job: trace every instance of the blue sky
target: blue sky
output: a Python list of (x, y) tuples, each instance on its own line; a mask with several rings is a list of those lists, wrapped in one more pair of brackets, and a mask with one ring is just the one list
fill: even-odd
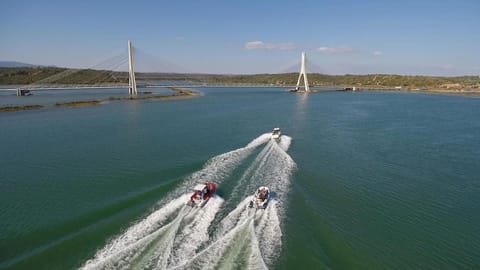
[(354, 74), (387, 73), (423, 75), (480, 75), (480, 1), (445, 0), (363, 1), (350, 0), (340, 1), (305, 0), (287, 1), (274, 0), (210, 1), (191, 0), (159, 1), (103, 1), (81, 0), (44, 1), (2, 0), (0, 4), (0, 60), (18, 61), (36, 64), (72, 67), (92, 67), (110, 57), (126, 52), (127, 39), (131, 39), (139, 53), (135, 60), (140, 68), (161, 71), (174, 71), (212, 73), (275, 73), (291, 71), (300, 60), (300, 51), (306, 51), (312, 71), (333, 74)]

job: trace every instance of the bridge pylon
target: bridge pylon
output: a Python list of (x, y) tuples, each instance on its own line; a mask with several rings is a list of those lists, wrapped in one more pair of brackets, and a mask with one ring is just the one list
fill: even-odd
[(134, 96), (138, 95), (137, 94), (137, 87), (135, 77), (134, 67), (133, 54), (132, 43), (129, 39), (128, 41), (128, 45), (129, 69), (129, 95)]
[(305, 89), (305, 92), (310, 92), (308, 80), (306, 70), (306, 53), (304, 52), (302, 52), (301, 59), (301, 66), (300, 73), (298, 79), (297, 84), (295, 89), (298, 91), (300, 90), (300, 84), (302, 76), (303, 76), (304, 85)]

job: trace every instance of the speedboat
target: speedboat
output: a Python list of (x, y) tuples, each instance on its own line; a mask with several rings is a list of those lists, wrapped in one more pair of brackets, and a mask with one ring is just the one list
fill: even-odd
[(187, 204), (193, 207), (202, 207), (207, 203), (210, 198), (214, 196), (216, 190), (216, 186), (214, 183), (208, 182), (207, 183), (201, 184), (197, 184), (194, 188), (194, 192)]
[(298, 92), (299, 91), (299, 87), (297, 87), (295, 88), (286, 90), (289, 92)]
[(278, 128), (274, 128), (272, 132), (272, 139), (276, 139), (276, 140), (280, 139), (281, 133), (281, 132), (280, 128), (276, 127)]
[(270, 192), (268, 187), (262, 186), (263, 187), (259, 187), (255, 193), (253, 198), (250, 202), (248, 206), (251, 208), (264, 209), (266, 208), (268, 203), (270, 199)]

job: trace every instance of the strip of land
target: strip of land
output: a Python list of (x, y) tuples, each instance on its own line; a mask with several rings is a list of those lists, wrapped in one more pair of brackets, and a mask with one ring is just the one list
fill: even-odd
[(146, 93), (135, 96), (121, 97), (110, 97), (105, 99), (97, 100), (75, 101), (64, 102), (60, 103), (56, 103), (52, 105), (34, 105), (12, 106), (8, 106), (0, 107), (0, 112), (12, 112), (26, 110), (32, 110), (44, 108), (61, 107), (68, 107), (73, 108), (91, 106), (99, 105), (105, 102), (110, 101), (123, 101), (154, 100), (167, 100), (189, 98), (199, 95), (199, 92), (189, 89), (182, 88), (176, 87), (168, 87), (174, 92), (169, 95), (155, 95), (150, 93)]

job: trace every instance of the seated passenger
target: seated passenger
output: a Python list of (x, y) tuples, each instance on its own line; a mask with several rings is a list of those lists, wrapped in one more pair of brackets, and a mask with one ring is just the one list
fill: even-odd
[(203, 189), (203, 199), (207, 199), (209, 197), (210, 189), (209, 191), (208, 186), (205, 186)]
[(199, 198), (203, 198), (204, 194), (203, 196), (202, 191), (199, 191), (195, 192), (191, 197), (190, 199), (193, 203), (194, 199)]
[(265, 188), (261, 188), (263, 189), (259, 189), (258, 192), (258, 198), (263, 201), (264, 200), (266, 199), (267, 192)]

